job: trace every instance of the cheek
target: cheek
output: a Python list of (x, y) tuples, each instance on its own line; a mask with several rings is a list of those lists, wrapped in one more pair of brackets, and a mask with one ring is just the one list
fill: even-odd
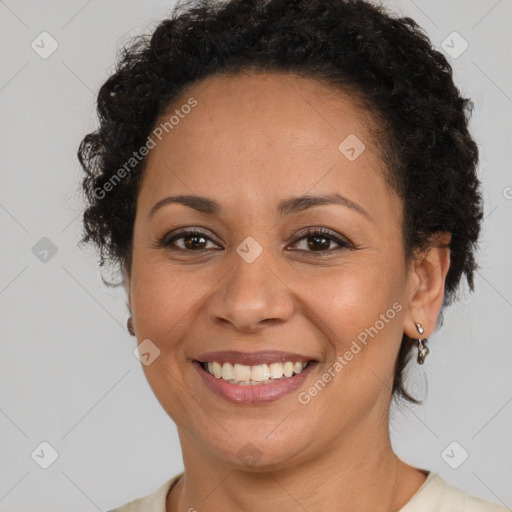
[(132, 295), (132, 307), (136, 329), (140, 339), (150, 338), (162, 350), (173, 344), (185, 335), (189, 321), (194, 315), (194, 310), (200, 307), (207, 291), (207, 284), (200, 270), (196, 272), (188, 270), (184, 271), (166, 262), (152, 262), (148, 260), (143, 264), (134, 265)]
[(358, 262), (349, 262), (322, 276), (317, 275), (314, 279), (303, 279), (309, 303), (315, 302), (315, 309), (322, 312), (322, 316), (329, 319), (329, 325), (337, 326), (336, 332), (345, 338), (344, 332), (351, 334), (373, 324), (398, 300), (402, 297), (404, 282), (402, 275), (386, 267), (386, 263), (374, 258), (361, 258)]
[[(315, 288), (311, 287), (308, 293), (308, 305), (318, 318), (316, 322), (330, 345), (330, 361), (338, 360), (339, 364), (334, 372), (342, 378), (335, 379), (337, 383), (332, 389), (339, 385), (345, 388), (353, 386), (358, 389), (357, 395), (375, 395), (382, 384), (392, 378), (394, 366), (401, 339), (403, 311), (403, 287), (405, 282), (402, 269), (390, 269), (387, 263), (377, 258), (369, 258), (365, 261), (361, 260), (356, 263), (348, 263), (337, 269), (331, 274), (315, 280)], [(307, 286), (313, 285), (306, 279)]]

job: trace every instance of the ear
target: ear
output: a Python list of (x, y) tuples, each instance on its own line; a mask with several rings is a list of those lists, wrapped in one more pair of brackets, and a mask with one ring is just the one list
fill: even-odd
[(415, 254), (411, 260), (411, 265), (408, 278), (408, 313), (405, 320), (404, 333), (412, 339), (420, 337), (414, 322), (420, 323), (424, 330), (422, 337), (427, 338), (434, 332), (444, 298), (445, 279), (450, 265), (450, 246), (451, 234), (447, 232), (440, 232), (433, 235), (430, 246), (425, 250)]

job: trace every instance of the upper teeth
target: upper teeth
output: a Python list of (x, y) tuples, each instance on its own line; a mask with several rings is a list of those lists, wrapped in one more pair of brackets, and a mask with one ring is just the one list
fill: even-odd
[(283, 377), (291, 377), (293, 373), (298, 374), (302, 372), (308, 363), (296, 362), (275, 363), (250, 366), (236, 363), (236, 364), (227, 363), (221, 364), (217, 362), (208, 362), (206, 366), (209, 373), (213, 375), (217, 378), (221, 378), (225, 380), (234, 380), (238, 382), (247, 382), (251, 381), (260, 382), (267, 381), (270, 379), (278, 379)]

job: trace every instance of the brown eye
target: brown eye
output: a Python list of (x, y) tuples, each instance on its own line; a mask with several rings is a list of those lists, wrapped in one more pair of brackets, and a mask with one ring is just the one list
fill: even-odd
[[(158, 244), (159, 247), (164, 247), (173, 250), (193, 252), (199, 252), (208, 250), (212, 248), (207, 247), (208, 242), (215, 243), (207, 235), (200, 231), (181, 231), (183, 232), (177, 233), (170, 237), (164, 237)], [(181, 243), (177, 243), (178, 241), (182, 241)]]
[[(348, 241), (344, 240), (331, 232), (330, 230), (316, 228), (314, 229), (310, 229), (305, 232), (300, 233), (294, 240), (293, 245), (296, 245), (300, 242), (304, 241), (305, 249), (299, 249), (306, 252), (317, 253), (331, 253), (340, 249), (341, 248), (352, 248), (351, 244)], [(338, 244), (338, 248), (332, 248), (331, 244)]]

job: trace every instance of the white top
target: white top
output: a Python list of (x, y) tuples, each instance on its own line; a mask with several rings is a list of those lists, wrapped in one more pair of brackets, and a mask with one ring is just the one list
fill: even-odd
[[(437, 473), (429, 472), (425, 482), (404, 506), (398, 512), (510, 512), (507, 508), (467, 494), (458, 488), (447, 484)], [(171, 488), (184, 473), (180, 473), (166, 482), (151, 494), (143, 498), (139, 498), (109, 512), (166, 512), (166, 496)]]

